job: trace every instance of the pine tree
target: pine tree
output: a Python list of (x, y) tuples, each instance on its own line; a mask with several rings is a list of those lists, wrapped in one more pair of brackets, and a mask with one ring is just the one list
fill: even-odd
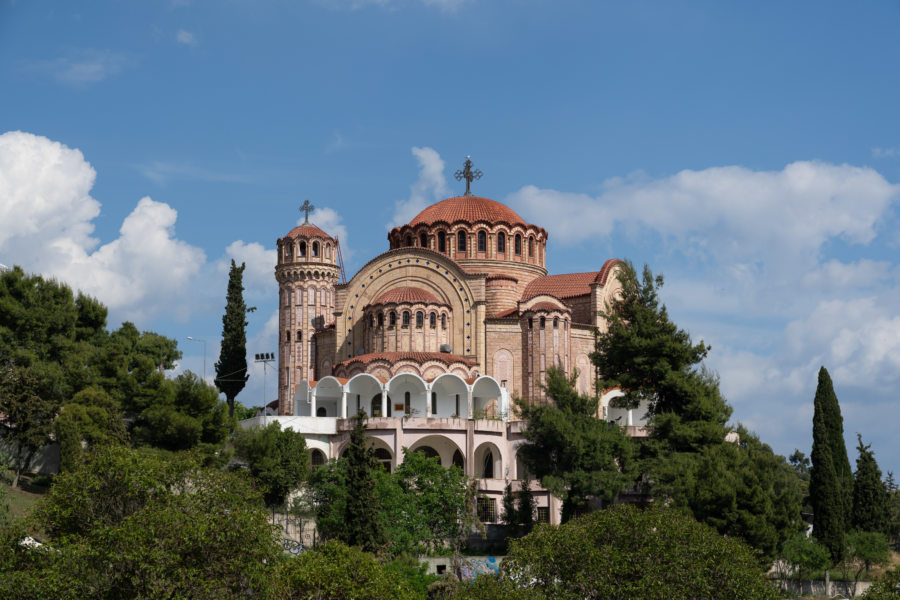
[(845, 514), (841, 482), (834, 467), (834, 454), (830, 447), (831, 436), (826, 424), (821, 398), (826, 394), (820, 394), (824, 380), (830, 390), (830, 380), (825, 371), (825, 378), (822, 377), (823, 368), (819, 378), (819, 389), (816, 394), (813, 428), (813, 444), (811, 458), (812, 465), (810, 471), (810, 499), (813, 509), (813, 536), (829, 550), (833, 563), (840, 562), (844, 550)]
[(346, 461), (346, 482), (347, 494), (343, 527), (339, 534), (339, 539), (351, 546), (357, 546), (369, 552), (379, 551), (386, 543), (386, 536), (379, 519), (380, 506), (376, 492), (376, 481), (373, 470), (380, 467), (371, 449), (366, 446), (365, 425), (365, 415), (361, 411), (356, 418), (346, 454), (342, 460)]
[(536, 503), (531, 489), (530, 480), (525, 479), (522, 483), (521, 487), (517, 495), (517, 506), (516, 510), (519, 523), (526, 533), (530, 533), (534, 526), (535, 520)]
[(851, 523), (854, 529), (865, 532), (872, 532), (889, 533), (889, 509), (887, 488), (881, 477), (881, 473), (870, 445), (863, 445), (861, 434), (857, 434), (859, 455), (857, 459), (857, 469), (854, 480), (853, 493), (853, 506)]
[(516, 508), (516, 498), (512, 490), (512, 486), (511, 482), (508, 482), (505, 488), (502, 498), (503, 516), (502, 517), (503, 523), (512, 529), (516, 528), (519, 524), (517, 511)]
[(825, 427), (827, 431), (834, 469), (839, 482), (843, 509), (843, 521), (845, 525), (845, 530), (850, 521), (850, 515), (853, 504), (853, 475), (846, 448), (843, 427), (843, 421), (837, 396), (834, 391), (832, 381), (828, 372), (823, 365), (819, 371), (817, 388), (814, 403), (823, 414)]
[(233, 416), (235, 398), (244, 387), (248, 378), (246, 355), (246, 314), (256, 309), (247, 307), (243, 299), (242, 275), (245, 268), (244, 262), (238, 267), (232, 258), (227, 291), (225, 313), (223, 317), (223, 333), (219, 361), (215, 364), (216, 374), (216, 386), (226, 397), (229, 408), (229, 416)]

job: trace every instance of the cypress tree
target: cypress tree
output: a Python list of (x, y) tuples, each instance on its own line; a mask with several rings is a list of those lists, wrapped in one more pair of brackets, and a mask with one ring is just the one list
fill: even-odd
[(517, 513), (519, 522), (526, 533), (530, 533), (534, 526), (535, 520), (536, 503), (531, 489), (530, 480), (524, 479), (517, 495)]
[(813, 509), (813, 536), (829, 550), (833, 563), (839, 562), (843, 556), (845, 527), (842, 495), (840, 489), (840, 482), (835, 471), (823, 415), (819, 411), (814, 415), (812, 461), (810, 487), (810, 496)]
[(232, 258), (227, 291), (225, 313), (223, 317), (223, 330), (219, 361), (215, 363), (216, 375), (215, 383), (219, 391), (225, 394), (229, 409), (229, 416), (233, 416), (235, 398), (244, 387), (248, 378), (246, 355), (246, 314), (256, 309), (247, 307), (243, 299), (242, 275), (245, 268), (244, 262), (238, 267)]
[(822, 365), (818, 375), (818, 384), (815, 397), (815, 404), (823, 415), (825, 427), (827, 431), (828, 441), (832, 456), (832, 463), (839, 482), (843, 509), (843, 524), (849, 524), (853, 502), (852, 498), (853, 490), (853, 474), (846, 448), (843, 427), (843, 421), (838, 400), (834, 391), (832, 381), (826, 369)]
[(516, 508), (516, 499), (510, 482), (508, 482), (505, 488), (502, 498), (503, 515), (502, 519), (504, 524), (511, 528), (515, 528), (519, 525), (518, 516)]
[(857, 470), (854, 478), (852, 522), (853, 527), (859, 531), (888, 533), (889, 527), (888, 493), (870, 445), (863, 445), (862, 436), (858, 434), (858, 447)]
[(346, 460), (346, 482), (347, 496), (344, 515), (344, 525), (338, 536), (340, 540), (351, 546), (357, 546), (366, 551), (376, 552), (386, 544), (386, 536), (379, 518), (380, 509), (378, 497), (376, 493), (376, 481), (373, 471), (380, 466), (371, 449), (366, 446), (365, 437), (365, 415), (361, 412), (357, 415), (346, 454), (342, 460)]

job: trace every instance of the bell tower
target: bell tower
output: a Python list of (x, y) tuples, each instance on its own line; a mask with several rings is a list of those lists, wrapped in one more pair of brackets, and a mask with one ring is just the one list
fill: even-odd
[(335, 284), (339, 281), (340, 271), (338, 241), (308, 221), (308, 212), (313, 208), (307, 200), (301, 209), (307, 212), (307, 220), (277, 241), (277, 262), (275, 276), (279, 284), (279, 338), (278, 415), (293, 415), (293, 396), (298, 382), (318, 379), (315, 335), (333, 322)]

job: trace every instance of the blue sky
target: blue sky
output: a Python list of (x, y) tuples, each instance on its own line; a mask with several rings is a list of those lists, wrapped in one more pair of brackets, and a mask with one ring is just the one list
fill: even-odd
[[(463, 190), (451, 176), (468, 153), (485, 174), (473, 190), (504, 202), (551, 233), (547, 259), (552, 273), (596, 270), (610, 257), (626, 258), (665, 274), (664, 297), (674, 321), (713, 346), (708, 365), (718, 371), (735, 416), (782, 453), (809, 451), (813, 394), (819, 365), (830, 369), (842, 405), (851, 461), (859, 431), (885, 468), (900, 471), (900, 439), (895, 435), (900, 408), (899, 118), (900, 5), (895, 2), (694, 3), (451, 0), (181, 1), (150, 2), (8, 2), (0, 3), (0, 262), (64, 279), (110, 305), (112, 328), (124, 320), (177, 338), (185, 355), (180, 366), (202, 372), (202, 347), (184, 337), (208, 339), (208, 373), (217, 357), (228, 259), (247, 261), (247, 300), (260, 309), (249, 317), (249, 353), (275, 349), (274, 243), (301, 218), (297, 207), (307, 197), (319, 208), (312, 220), (341, 237), (348, 275), (387, 247), (386, 231), (428, 204)], [(263, 397), (262, 372), (255, 367), (240, 401), (258, 405)]]

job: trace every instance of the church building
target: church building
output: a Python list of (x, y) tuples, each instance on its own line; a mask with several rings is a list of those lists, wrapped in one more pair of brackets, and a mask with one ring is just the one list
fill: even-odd
[[(360, 409), (367, 414), (367, 434), (378, 458), (390, 470), (402, 460), (404, 447), (438, 457), (444, 466), (457, 465), (479, 481), (479, 514), (483, 522), (499, 522), (500, 495), (509, 480), (516, 490), (528, 476), (516, 453), (522, 441), (523, 422), (516, 420), (513, 398), (535, 403), (549, 402), (541, 387), (547, 368), (556, 365), (569, 374), (578, 371), (577, 386), (580, 393), (601, 395), (600, 418), (618, 422), (632, 435), (644, 435), (643, 412), (609, 407), (609, 400), (620, 392), (595, 390), (595, 372), (589, 357), (594, 348), (594, 330), (606, 327), (601, 313), (618, 288), (618, 259), (605, 260), (594, 272), (549, 274), (546, 267), (548, 231), (527, 221), (503, 203), (471, 194), (471, 183), (481, 175), (468, 158), (456, 178), (465, 181), (465, 193), (430, 205), (409, 222), (389, 231), (387, 251), (370, 259), (349, 281), (343, 281), (338, 239), (308, 221), (309, 202), (304, 205), (308, 220), (278, 239), (275, 275), (279, 284), (278, 421), (305, 434), (314, 466), (341, 455), (349, 439), (352, 418)], [(558, 523), (560, 502), (534, 484), (539, 519)]]

